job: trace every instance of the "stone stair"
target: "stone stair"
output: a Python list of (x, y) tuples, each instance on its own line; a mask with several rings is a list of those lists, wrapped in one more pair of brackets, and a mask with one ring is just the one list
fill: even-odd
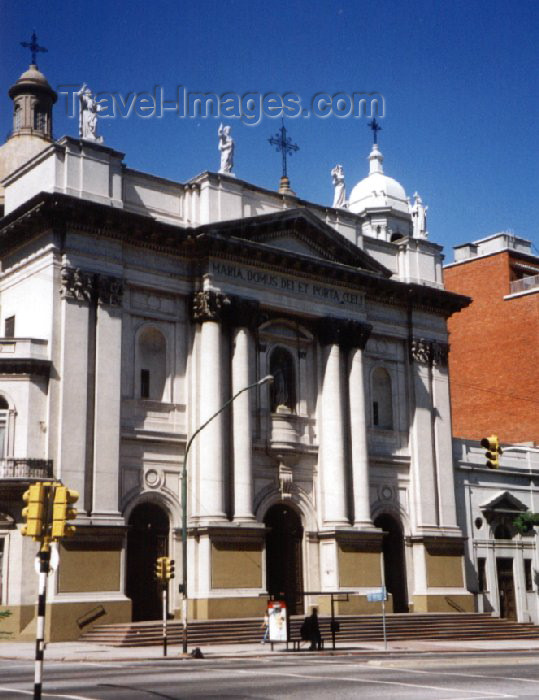
[[(494, 617), (487, 613), (446, 613), (414, 614), (387, 614), (386, 621), (387, 636), (389, 641), (408, 640), (448, 640), (539, 639), (539, 627), (528, 623), (519, 623)], [(255, 643), (262, 638), (261, 618), (245, 618), (241, 619), (227, 619), (190, 622), (188, 628), (188, 643), (190, 647), (222, 644)], [(81, 635), (80, 641), (127, 647), (148, 646), (162, 644), (162, 623), (158, 621), (132, 623), (99, 625)], [(344, 643), (378, 642), (383, 640), (382, 619), (381, 615), (362, 615), (358, 616), (341, 616), (337, 618), (340, 628), (336, 636), (337, 642)], [(174, 619), (167, 624), (168, 644), (180, 644), (182, 640), (182, 625)], [(331, 639), (330, 617), (320, 617), (320, 629), (327, 646)], [(291, 619), (291, 638), (299, 638), (299, 629), (304, 618), (298, 616)]]

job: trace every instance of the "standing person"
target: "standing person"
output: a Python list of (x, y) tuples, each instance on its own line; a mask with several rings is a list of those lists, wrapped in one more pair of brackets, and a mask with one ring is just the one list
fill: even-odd
[(320, 633), (318, 616), (316, 607), (314, 607), (310, 616), (306, 618), (308, 638), (311, 643), (309, 650), (321, 650), (321, 633)]
[(269, 617), (267, 609), (261, 626), (264, 630), (263, 638), (262, 639), (260, 643), (263, 644), (265, 643), (268, 636), (269, 630)]

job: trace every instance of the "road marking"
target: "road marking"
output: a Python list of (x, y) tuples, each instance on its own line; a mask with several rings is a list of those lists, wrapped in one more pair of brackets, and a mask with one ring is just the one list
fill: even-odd
[[(443, 671), (436, 669), (436, 671), (430, 670), (398, 668), (399, 672), (402, 671), (409, 673), (421, 674), (436, 673), (436, 675), (443, 675), (463, 677), (478, 678), (490, 680), (497, 680), (516, 681), (539, 684), (539, 679), (531, 679), (514, 677), (498, 676), (474, 673)], [(392, 667), (380, 667), (379, 668), (385, 670), (398, 670)]]
[[(47, 696), (52, 697), (65, 698), (69, 700), (98, 700), (95, 698), (91, 698), (87, 696), (72, 695), (60, 694), (56, 693), (42, 692), (43, 697)], [(17, 693), (30, 696), (34, 696), (34, 690), (30, 691), (0, 686), (0, 692), (4, 691), (12, 693)]]
[[(324, 680), (338, 680), (358, 683), (388, 685), (400, 686), (418, 688), (425, 690), (432, 690), (448, 692), (460, 692), (461, 688), (453, 688), (422, 684), (418, 684), (399, 681), (391, 681), (362, 678), (354, 678), (317, 675), (316, 676), (296, 673), (269, 673), (268, 671), (267, 676), (281, 676), (307, 679), (311, 681)], [(467, 691), (474, 694), (469, 697), (473, 700), (481, 700), (485, 698), (491, 699), (494, 698), (516, 698), (518, 696), (488, 691), (473, 691)], [(238, 673), (248, 673), (252, 676), (253, 672), (245, 672), (239, 669)]]

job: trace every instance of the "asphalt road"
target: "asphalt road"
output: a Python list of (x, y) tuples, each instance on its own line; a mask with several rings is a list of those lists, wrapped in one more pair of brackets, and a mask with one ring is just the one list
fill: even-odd
[[(474, 660), (469, 657), (429, 659), (363, 659), (356, 657), (312, 657), (243, 659), (175, 660), (144, 662), (65, 663), (51, 662), (47, 664), (42, 699), (65, 698), (76, 700), (177, 700), (206, 699), (265, 700), (288, 698), (386, 700), (492, 700), (504, 698), (539, 698), (539, 659), (533, 655), (513, 654), (509, 656), (493, 655)], [(0, 661), (0, 698), (7, 700), (33, 697), (33, 663), (21, 661)]]

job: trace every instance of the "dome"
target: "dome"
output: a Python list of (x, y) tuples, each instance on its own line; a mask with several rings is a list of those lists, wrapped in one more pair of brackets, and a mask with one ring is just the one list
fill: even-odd
[(22, 93), (46, 92), (56, 103), (57, 97), (56, 92), (52, 89), (43, 73), (38, 69), (36, 65), (32, 64), (20, 77), (16, 82), (9, 90), (9, 95), (11, 99)]
[(383, 173), (383, 156), (375, 143), (369, 157), (370, 163), (370, 173), (353, 188), (349, 197), (349, 210), (354, 213), (361, 213), (368, 209), (385, 209), (389, 208), (404, 213), (409, 214), (409, 203), (404, 189), (399, 182)]

